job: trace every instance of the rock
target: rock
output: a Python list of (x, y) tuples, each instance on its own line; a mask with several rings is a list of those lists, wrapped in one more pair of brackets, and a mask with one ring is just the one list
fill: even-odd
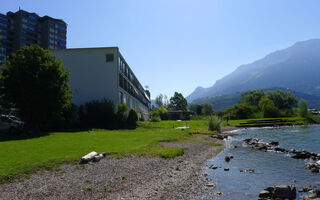
[(224, 194), (221, 192), (216, 192), (216, 194), (220, 196)]
[(299, 159), (308, 159), (312, 156), (311, 155), (309, 152), (305, 151), (296, 151), (294, 156), (292, 156), (292, 158)]
[(92, 158), (92, 162), (98, 162), (104, 157), (103, 154), (99, 154), (97, 155)]
[(234, 157), (231, 155), (227, 155), (229, 156), (225, 156), (225, 161), (228, 162)]
[(274, 146), (278, 146), (279, 144), (280, 143), (276, 141), (272, 141), (271, 140), (270, 145)]
[(254, 169), (251, 169), (249, 168), (245, 170), (245, 172), (250, 173), (254, 173)]
[(272, 193), (266, 190), (262, 190), (259, 194), (259, 197), (262, 198), (271, 198), (272, 197)]
[(212, 165), (208, 168), (213, 169), (217, 169), (219, 167), (215, 165)]
[(313, 167), (309, 170), (313, 173), (319, 173), (319, 168)]
[(306, 186), (305, 186), (298, 191), (300, 192), (308, 192), (312, 190), (312, 189)]
[(86, 155), (81, 158), (80, 164), (86, 164), (91, 161), (94, 157), (98, 155), (99, 154), (94, 151), (93, 151), (91, 152), (90, 153)]
[(240, 172), (244, 172), (244, 170), (240, 169)]
[(229, 171), (229, 168), (224, 168), (224, 171)]
[(277, 147), (273, 149), (276, 151), (279, 152), (285, 152), (286, 150), (282, 148)]
[(295, 186), (281, 185), (276, 185), (274, 188), (273, 196), (274, 198), (291, 199), (295, 199), (296, 197), (296, 188)]
[(312, 194), (301, 196), (301, 199), (306, 200), (319, 200), (320, 198), (320, 189), (316, 189), (318, 190), (314, 190), (312, 193)]
[(221, 135), (212, 135), (211, 137), (219, 140), (223, 140), (225, 137)]
[(209, 187), (214, 187), (216, 185), (214, 183), (210, 182), (211, 183), (207, 183), (206, 186)]

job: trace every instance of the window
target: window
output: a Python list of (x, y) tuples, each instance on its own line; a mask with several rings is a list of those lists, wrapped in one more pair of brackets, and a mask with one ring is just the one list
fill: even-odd
[(8, 27), (8, 25), (6, 24), (0, 23), (0, 26), (4, 27)]
[(4, 21), (8, 22), (8, 19), (6, 17), (2, 16), (0, 16), (0, 19)]
[(106, 62), (113, 62), (114, 60), (114, 55), (112, 54), (106, 54)]

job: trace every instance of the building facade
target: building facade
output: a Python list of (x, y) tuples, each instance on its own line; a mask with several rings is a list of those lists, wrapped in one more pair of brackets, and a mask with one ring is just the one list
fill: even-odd
[(59, 19), (55, 19), (48, 16), (41, 17), (34, 13), (30, 13), (23, 10), (20, 10), (14, 13), (9, 11), (6, 15), (0, 13), (0, 64), (4, 62), (5, 57), (9, 55), (22, 47), (26, 45), (33, 44), (37, 44), (45, 49), (66, 49), (66, 44), (67, 24), (63, 20)]
[(70, 84), (73, 94), (73, 101), (77, 106), (93, 100), (98, 100), (105, 98), (112, 101), (115, 105), (123, 103), (127, 104), (128, 107), (136, 110), (140, 116), (143, 116), (144, 119), (148, 119), (148, 113), (151, 106), (150, 93), (144, 89), (135, 75), (119, 51), (118, 47), (108, 47), (104, 48), (86, 48), (57, 50), (51, 50), (51, 54), (62, 60), (64, 67), (70, 69)]

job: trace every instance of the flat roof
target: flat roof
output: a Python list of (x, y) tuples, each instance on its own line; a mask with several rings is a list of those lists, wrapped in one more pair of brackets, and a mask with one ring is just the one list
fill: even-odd
[(50, 51), (68, 51), (83, 50), (90, 50), (105, 49), (115, 49), (119, 50), (119, 47), (115, 46), (113, 47), (91, 47), (79, 48), (75, 48), (59, 49), (50, 49)]

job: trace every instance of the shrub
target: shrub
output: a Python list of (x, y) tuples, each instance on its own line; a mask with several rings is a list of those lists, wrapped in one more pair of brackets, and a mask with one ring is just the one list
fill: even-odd
[(221, 128), (221, 120), (216, 116), (210, 116), (209, 119), (208, 130), (212, 131), (216, 131), (220, 132)]
[(160, 115), (158, 109), (156, 109), (152, 110), (149, 114), (150, 114), (150, 118), (152, 122), (160, 122), (161, 120)]
[(256, 106), (252, 106), (247, 104), (237, 104), (233, 106), (228, 108), (225, 112), (225, 116), (228, 116), (228, 119), (247, 119), (252, 117), (254, 113), (258, 110)]
[(83, 105), (80, 106), (78, 112), (79, 120), (82, 127), (83, 128), (106, 128), (110, 129), (115, 128), (115, 123), (114, 125), (115, 117), (116, 117), (114, 113), (114, 105), (112, 102), (105, 99), (101, 99), (103, 100), (95, 100), (88, 102)]
[(116, 124), (119, 128), (124, 126), (126, 121), (126, 113), (128, 109), (127, 105), (125, 104), (118, 104), (118, 105), (115, 111)]
[(158, 108), (158, 110), (161, 120), (167, 120), (168, 118), (168, 110), (162, 106), (163, 107)]
[(138, 119), (138, 117), (137, 113), (135, 109), (131, 109), (129, 112), (127, 120), (127, 125), (131, 128), (136, 128), (137, 123)]

